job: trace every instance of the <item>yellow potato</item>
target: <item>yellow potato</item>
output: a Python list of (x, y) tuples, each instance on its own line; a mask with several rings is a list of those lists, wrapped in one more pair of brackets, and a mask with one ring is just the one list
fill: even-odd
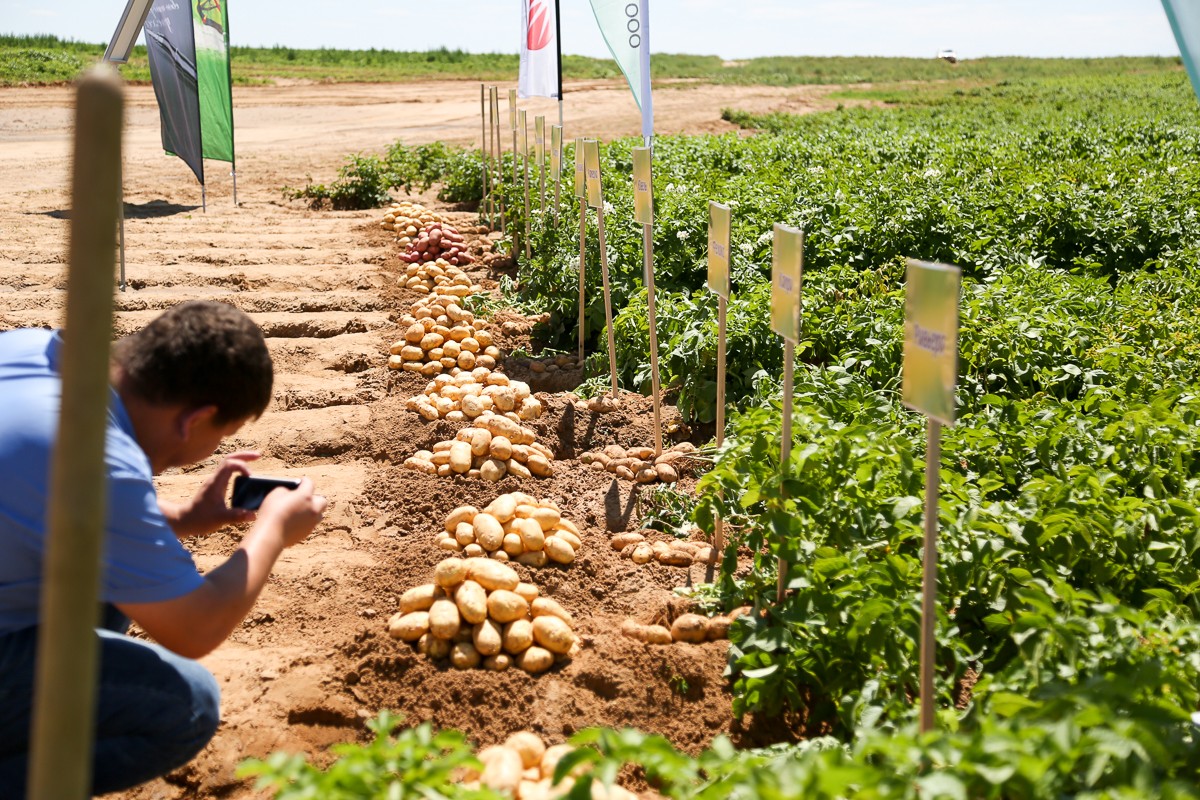
[(520, 536), (515, 533), (505, 533), (503, 541), (503, 551), (513, 558), (525, 552), (525, 547)]
[(553, 473), (553, 468), (548, 458), (542, 454), (537, 452), (531, 452), (528, 457), (525, 463), (526, 467), (531, 474), (538, 477), (550, 477)]
[(497, 550), (502, 546), (505, 533), (501, 524), (496, 518), (486, 512), (481, 512), (474, 517), (473, 526), (476, 540), (486, 551), (491, 552)]
[(714, 640), (729, 639), (729, 629), (732, 623), (731, 618), (724, 616), (717, 616), (710, 619), (707, 626), (706, 639), (710, 641)]
[(530, 731), (521, 731), (512, 734), (505, 740), (504, 745), (517, 753), (520, 757), (524, 769), (539, 766), (546, 750), (546, 746), (540, 737)]
[(459, 523), (465, 522), (470, 523), (479, 512), (477, 508), (468, 505), (458, 507), (451, 512), (447, 517), (443, 528), (449, 533), (455, 532)]
[(514, 497), (510, 494), (505, 494), (495, 499), (486, 509), (491, 514), (501, 523), (506, 523), (513, 519), (517, 503)]
[(507, 466), (506, 462), (492, 458), (488, 458), (481, 464), (479, 469), (481, 478), (489, 482), (497, 482), (503, 478), (507, 473)]
[(427, 611), (441, 592), (438, 586), (432, 583), (415, 587), (404, 592), (401, 596), (399, 602), (400, 611), (405, 614), (418, 611)]
[(427, 633), (418, 640), (418, 651), (433, 660), (440, 660), (449, 656), (453, 643), (449, 640), (439, 639)]
[(529, 612), (529, 604), (519, 595), (512, 591), (506, 590), (494, 590), (488, 596), (487, 604), (489, 616), (494, 620), (501, 623), (508, 623), (526, 616)]
[(461, 616), (458, 608), (454, 601), (448, 598), (438, 598), (433, 604), (428, 612), (429, 618), (429, 630), (436, 638), (452, 639), (461, 627)]
[(525, 619), (517, 619), (504, 626), (502, 636), (502, 644), (504, 651), (514, 655), (524, 651), (533, 644), (533, 636), (532, 621)]
[(705, 642), (707, 635), (707, 626), (708, 622), (705, 617), (695, 614), (683, 614), (673, 622), (671, 629), (672, 640), (693, 643)]
[(582, 542), (578, 537), (566, 530), (556, 530), (553, 537), (565, 541), (576, 553), (582, 548)]
[(545, 566), (548, 562), (548, 557), (544, 550), (539, 550), (535, 551), (528, 551), (515, 558), (520, 563), (530, 567), (539, 568)]
[(645, 538), (643, 534), (634, 532), (620, 533), (610, 540), (610, 544), (613, 549), (619, 552), (629, 545), (635, 545), (644, 541)]
[(551, 652), (541, 647), (531, 646), (515, 657), (515, 662), (519, 668), (532, 674), (540, 673), (549, 669), (553, 664), (554, 658)]
[(546, 538), (541, 527), (535, 520), (526, 518), (516, 518), (512, 524), (514, 532), (519, 535), (525, 550), (530, 551), (541, 551), (545, 544)]
[(558, 763), (562, 757), (574, 750), (573, 746), (566, 744), (559, 744), (548, 747), (542, 757), (540, 765), (541, 772), (543, 779), (552, 780)]
[[(493, 437), (489, 431), (481, 429), (474, 429), (470, 439), (471, 452), (474, 457), (481, 457), (488, 454)], [(469, 416), (472, 416), (466, 412), (466, 407), (464, 402), (464, 412)]]
[(505, 653), (498, 653), (498, 654), (484, 658), (482, 664), (485, 669), (492, 671), (503, 671), (508, 669), (512, 663), (512, 657)]
[(514, 457), (507, 462), (508, 472), (518, 477), (524, 478), (528, 478), (532, 477), (532, 473), (525, 464), (521, 463), (518, 459)]
[(555, 616), (540, 616), (533, 619), (533, 631), (535, 642), (542, 647), (554, 653), (565, 654), (569, 652), (576, 641), (576, 637), (567, 624), (561, 619)]
[(452, 446), (449, 455), (449, 463), (453, 472), (460, 474), (464, 474), (470, 470), (472, 466), (472, 453), (470, 443), (455, 441)]
[(454, 643), (450, 653), (451, 662), (454, 667), (458, 669), (469, 669), (479, 666), (481, 656), (470, 641)]
[(454, 538), (457, 544), (461, 547), (465, 547), (476, 542), (475, 532), (473, 526), (467, 522), (461, 522), (455, 532)]
[(513, 446), (511, 442), (507, 437), (500, 435), (491, 437), (489, 451), (491, 457), (505, 461), (511, 458), (513, 454)]
[(523, 768), (521, 756), (515, 751), (505, 746), (491, 746), (480, 751), (478, 757), (485, 765), (480, 777), (480, 783), (487, 787), (510, 796), (514, 796), (522, 777)]
[(472, 625), (483, 622), (487, 617), (487, 597), (486, 592), (481, 585), (472, 580), (466, 580), (458, 586), (453, 597), (463, 620)]
[(488, 560), (477, 560), (470, 562), (467, 566), (468, 575), (489, 591), (515, 589), (520, 581), (517, 572), (510, 567)]
[(419, 639), (429, 631), (429, 611), (414, 611), (409, 613), (398, 613), (392, 616), (388, 624), (388, 631), (390, 636), (406, 641), (415, 641)]
[(547, 597), (537, 597), (531, 601), (531, 616), (535, 618), (543, 616), (552, 616), (560, 619), (569, 625), (574, 625), (573, 616), (555, 600)]
[(473, 644), (481, 656), (493, 656), (499, 654), (502, 648), (502, 633), (500, 628), (495, 622), (486, 619), (473, 627)]
[(532, 603), (539, 595), (539, 590), (537, 586), (531, 583), (521, 582), (513, 591), (524, 598), (527, 602)]
[(566, 541), (556, 535), (545, 539), (544, 549), (549, 559), (555, 562), (563, 564), (569, 564), (573, 562), (575, 558), (575, 551)]
[(435, 583), (439, 586), (445, 588), (453, 587), (466, 579), (468, 571), (468, 564), (465, 560), (456, 558), (448, 558), (439, 563), (435, 568)]

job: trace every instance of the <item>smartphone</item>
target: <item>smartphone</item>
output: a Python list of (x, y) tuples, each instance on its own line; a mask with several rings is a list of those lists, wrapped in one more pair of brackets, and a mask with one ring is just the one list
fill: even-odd
[(232, 507), (248, 510), (257, 510), (261, 505), (267, 494), (276, 488), (282, 487), (291, 490), (297, 489), (301, 481), (296, 479), (238, 475), (234, 478), (232, 496), (230, 503)]

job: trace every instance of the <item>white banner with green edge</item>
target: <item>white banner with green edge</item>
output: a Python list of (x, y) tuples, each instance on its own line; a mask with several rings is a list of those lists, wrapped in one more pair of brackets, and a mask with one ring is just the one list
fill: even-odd
[(1163, 0), (1163, 5), (1171, 26), (1194, 90), (1200, 98), (1200, 72), (1198, 68), (1200, 60), (1200, 2), (1196, 0)]
[(653, 136), (653, 117), (650, 74), (650, 56), (648, 10), (649, 0), (589, 0), (601, 33), (608, 48), (624, 74), (631, 89), (642, 116), (642, 134), (646, 139)]
[(234, 163), (234, 151), (227, 0), (192, 0), (193, 21), (203, 153), (205, 158)]

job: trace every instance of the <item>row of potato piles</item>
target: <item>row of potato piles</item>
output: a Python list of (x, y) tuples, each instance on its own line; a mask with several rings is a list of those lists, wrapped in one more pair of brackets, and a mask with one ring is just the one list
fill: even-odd
[(647, 644), (665, 645), (679, 642), (696, 644), (711, 641), (728, 639), (729, 629), (735, 619), (751, 611), (750, 607), (745, 606), (735, 609), (727, 615), (720, 615), (709, 618), (698, 614), (691, 613), (683, 614), (676, 618), (669, 629), (665, 626), (656, 624), (646, 625), (627, 618), (620, 626), (620, 631), (624, 635)]
[(563, 515), (555, 503), (548, 499), (539, 500), (528, 494), (518, 492), (501, 495), (482, 511), (471, 505), (457, 507), (447, 516), (442, 530), (437, 535), (439, 548), (451, 551), (461, 551), (468, 556), (486, 556), (502, 561), (513, 560), (531, 567), (541, 567), (551, 562), (565, 565), (573, 562), (582, 546), (580, 529)]
[(716, 552), (712, 546), (704, 542), (647, 540), (643, 532), (631, 532), (615, 535), (610, 543), (613, 549), (618, 551), (622, 556), (631, 560), (640, 565), (654, 561), (669, 566), (688, 567), (695, 563), (712, 563), (716, 557)]
[(676, 482), (680, 477), (675, 462), (695, 452), (695, 446), (689, 442), (681, 442), (664, 451), (656, 457), (654, 448), (644, 447), (624, 448), (618, 445), (609, 445), (598, 451), (586, 452), (580, 456), (581, 463), (590, 465), (593, 470), (606, 471), (626, 480), (644, 484), (659, 481), (666, 483)]
[(387, 622), (390, 636), (416, 644), (418, 651), (434, 660), (448, 659), (457, 670), (481, 667), (497, 672), (515, 666), (531, 674), (543, 673), (558, 660), (569, 658), (580, 643), (572, 628), (574, 618), (553, 599), (540, 596), (537, 585), (520, 581), (518, 573), (507, 564), (485, 558), (447, 558), (435, 566), (433, 582), (410, 589), (400, 597), (400, 610)]
[[(526, 731), (511, 734), (502, 744), (482, 748), (476, 756), (483, 765), (482, 773), (468, 772), (461, 776), (464, 786), (471, 789), (486, 787), (519, 800), (554, 800), (565, 797), (574, 785), (574, 778), (567, 777), (557, 785), (552, 784), (554, 773), (561, 758), (575, 749), (571, 745), (561, 744), (548, 747), (538, 734)], [(591, 800), (636, 800), (637, 795), (615, 784), (608, 788), (596, 780), (591, 787)]]

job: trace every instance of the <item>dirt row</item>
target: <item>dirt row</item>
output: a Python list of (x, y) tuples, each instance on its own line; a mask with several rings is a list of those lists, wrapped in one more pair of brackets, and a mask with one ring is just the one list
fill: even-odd
[[(266, 414), (227, 443), (222, 450), (259, 449), (262, 474), (309, 475), (332, 501), (326, 519), (308, 541), (285, 552), (254, 611), (226, 644), (204, 660), (223, 686), (223, 723), (213, 743), (188, 767), (123, 796), (128, 799), (255, 796), (233, 773), (240, 760), (284, 749), (322, 757), (328, 744), (363, 737), (362, 721), (387, 707), (411, 720), (460, 729), (482, 744), (495, 743), (515, 730), (531, 728), (553, 743), (588, 725), (637, 726), (695, 752), (723, 732), (745, 747), (791, 738), (797, 731), (775, 720), (733, 720), (724, 679), (727, 645), (648, 646), (619, 635), (616, 628), (627, 615), (648, 622), (668, 614), (674, 587), (702, 580), (702, 567), (637, 566), (608, 547), (612, 533), (639, 527), (646, 490), (579, 463), (580, 454), (608, 444), (653, 445), (649, 399), (630, 397), (617, 412), (597, 415), (577, 407), (563, 394), (579, 376), (558, 373), (552, 382), (533, 385), (546, 410), (533, 426), (558, 458), (549, 479), (442, 479), (401, 468), (406, 457), (452, 435), (462, 423), (426, 422), (403, 405), (427, 380), (385, 368), (389, 344), (401, 334), (397, 321), (417, 295), (399, 286), (399, 252), (378, 227), (379, 212), (318, 212), (280, 198), (279, 186), (299, 184), (307, 172), (329, 177), (349, 149), (390, 140), (380, 129), (407, 123), (413, 141), (469, 138), (470, 102), (434, 104), (447, 88), (413, 88), (422, 116), (407, 121), (401, 87), (314, 88), (241, 93), (235, 112), (244, 133), (238, 208), (233, 208), (228, 177), (213, 177), (205, 212), (179, 162), (154, 151), (157, 121), (143, 91), (134, 91), (127, 139), (126, 199), (129, 290), (117, 295), (117, 333), (134, 331), (161, 310), (193, 297), (222, 300), (246, 310), (264, 329), (276, 367), (276, 395)], [(461, 672), (437, 666), (385, 633), (402, 591), (425, 581), (442, 556), (434, 535), (451, 508), (467, 503), (483, 507), (499, 494), (518, 490), (554, 500), (582, 530), (583, 548), (573, 565), (518, 571), (574, 614), (583, 645), (578, 657), (546, 674)], [(66, 90), (6, 90), (0, 98), (0, 328), (59, 325), (65, 298), (66, 148), (69, 125)], [(719, 109), (746, 93), (746, 105), (771, 110), (809, 101), (780, 90), (772, 104), (768, 90), (681, 89), (657, 106), (687, 108), (680, 130), (723, 130)], [(636, 113), (623, 120), (627, 96), (599, 86), (590, 106), (599, 120), (611, 106), (608, 133), (636, 132)], [(235, 548), (241, 533), (227, 530), (193, 545), (199, 567), (211, 570)], [(172, 500), (189, 495), (215, 462), (161, 476), (160, 492)], [(496, 321), (502, 348), (530, 347), (531, 322), (509, 314)], [(319, 131), (305, 146), (277, 146), (298, 131)], [(485, 289), (494, 290), (497, 276), (475, 266), (471, 274)], [(475, 225), (474, 213), (445, 210), (457, 224)], [(344, 116), (360, 110), (371, 122), (360, 130)], [(514, 364), (513, 377), (530, 377)]]

